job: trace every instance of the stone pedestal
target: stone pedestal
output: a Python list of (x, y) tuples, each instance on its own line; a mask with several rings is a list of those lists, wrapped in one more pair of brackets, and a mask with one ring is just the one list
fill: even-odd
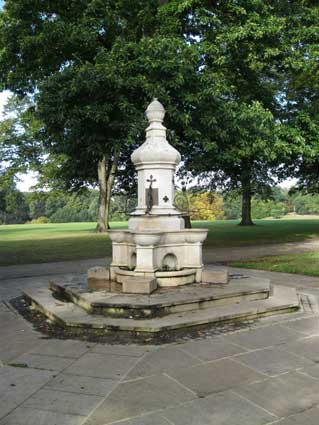
[(149, 279), (136, 276), (129, 276), (125, 278), (124, 278), (122, 282), (122, 291), (125, 293), (131, 293), (150, 294), (154, 291), (155, 291), (157, 287), (157, 283), (155, 278), (151, 278)]
[[(113, 255), (111, 266), (111, 279), (122, 284), (124, 293), (132, 290), (143, 293), (155, 290), (157, 286), (178, 286), (202, 281), (202, 244), (207, 235), (207, 229), (185, 229), (184, 221), (180, 212), (174, 207), (174, 178), (177, 166), (181, 160), (181, 156), (177, 150), (170, 145), (166, 139), (166, 129), (163, 125), (165, 111), (162, 105), (155, 99), (147, 108), (146, 113), (149, 125), (146, 131), (146, 141), (137, 149), (133, 153), (131, 158), (138, 173), (138, 204), (136, 209), (130, 217), (127, 230), (111, 230), (109, 234), (112, 241)], [(153, 281), (157, 284), (147, 284), (146, 279), (149, 283)]]
[(102, 290), (110, 290), (110, 272), (109, 268), (103, 267), (93, 267), (88, 270), (87, 274), (88, 280), (88, 288), (91, 290), (97, 291)]

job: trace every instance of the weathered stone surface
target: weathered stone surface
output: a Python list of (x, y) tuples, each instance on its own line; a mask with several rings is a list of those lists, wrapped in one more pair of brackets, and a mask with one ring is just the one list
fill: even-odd
[(316, 364), (312, 364), (311, 366), (307, 366), (300, 371), (301, 373), (305, 373), (305, 374), (310, 376), (314, 378), (319, 380), (319, 366)]
[(317, 317), (311, 317), (313, 318), (309, 318), (292, 321), (288, 322), (284, 325), (290, 328), (308, 335), (318, 335), (319, 333), (319, 318)]
[(73, 415), (80, 415), (84, 416), (89, 414), (97, 405), (101, 400), (101, 398), (96, 396), (83, 394), (74, 394), (76, 393), (58, 391), (47, 389), (41, 389), (31, 397), (25, 401), (23, 406), (44, 410)]
[(146, 294), (150, 294), (156, 290), (157, 286), (156, 279), (149, 279), (137, 277), (125, 277), (122, 281), (122, 289), (124, 293)]
[(48, 340), (40, 341), (38, 345), (29, 352), (44, 355), (76, 359), (80, 357), (89, 350), (94, 347), (95, 344), (81, 341), (71, 340), (64, 340), (52, 339)]
[(16, 316), (11, 312), (1, 313), (0, 322), (1, 323), (0, 330), (0, 360), (6, 363), (11, 361), (15, 358), (33, 348), (40, 343), (40, 338), (38, 334), (33, 331), (29, 323), (17, 316)]
[(48, 371), (31, 369), (26, 368), (5, 366), (5, 367), (0, 368), (0, 418), (4, 417), (7, 414), (14, 408), (21, 404), (26, 399), (48, 382), (53, 373)]
[(13, 333), (7, 339), (0, 335), (1, 344), (0, 345), (0, 360), (6, 363), (12, 362), (15, 359), (24, 353), (28, 351), (34, 347), (38, 342), (39, 338), (32, 335), (28, 335), (27, 333), (21, 337), (22, 336), (17, 336)]
[(93, 267), (88, 270), (87, 274), (88, 280), (88, 288), (92, 290), (109, 290), (110, 286), (110, 272), (109, 268), (105, 267)]
[(305, 358), (297, 356), (281, 349), (277, 347), (272, 347), (236, 356), (235, 360), (252, 368), (266, 374), (273, 376), (277, 375), (293, 370), (311, 365), (311, 362)]
[(266, 412), (262, 409), (254, 405), (228, 390), (227, 392), (218, 394), (190, 402), (177, 407), (164, 410), (161, 415), (168, 419), (170, 424), (179, 425), (206, 425), (210, 424), (215, 425), (263, 425), (274, 421), (276, 417)]
[(55, 389), (53, 390), (72, 392), (82, 394), (94, 395), (104, 397), (112, 390), (114, 386), (117, 382), (113, 380), (94, 377), (72, 375), (62, 372), (48, 383), (46, 386), (47, 389)]
[(88, 278), (88, 288), (89, 290), (98, 291), (109, 291), (111, 288), (112, 283), (108, 280), (100, 279)]
[[(257, 318), (264, 315), (269, 315), (286, 312), (297, 309), (299, 306), (295, 290), (293, 290), (293, 300), (289, 298), (292, 294), (289, 288), (284, 288), (279, 297), (273, 297), (252, 302), (248, 301), (232, 304), (229, 299), (233, 295), (229, 294), (228, 304), (211, 308), (201, 308), (197, 310), (189, 310), (176, 313), (172, 313), (163, 317), (152, 319), (115, 318), (91, 315), (75, 304), (62, 302), (53, 298), (48, 290), (44, 289), (35, 291), (31, 290), (25, 291), (26, 296), (33, 301), (37, 309), (45, 314), (51, 319), (57, 321), (65, 326), (86, 327), (100, 329), (102, 328), (114, 330), (114, 328), (123, 331), (154, 332), (158, 332), (212, 323), (216, 323), (234, 320), (248, 320)], [(285, 327), (286, 333), (296, 334), (298, 333)], [(123, 298), (128, 299), (129, 294), (125, 294)], [(224, 286), (228, 289), (229, 285)]]
[(170, 376), (174, 377), (178, 381), (188, 388), (189, 388), (201, 397), (214, 393), (221, 392), (237, 386), (265, 379), (265, 375), (253, 370), (252, 369), (228, 359), (224, 359), (188, 368), (177, 368), (168, 372)]
[(95, 410), (86, 423), (86, 425), (104, 425), (122, 419), (129, 418), (159, 409), (163, 409), (169, 406), (194, 399), (195, 395), (172, 380), (168, 377), (162, 375), (126, 382), (118, 385), (115, 389), (99, 407)]
[(85, 418), (84, 416), (75, 415), (71, 415), (50, 411), (36, 409), (30, 408), (24, 406), (16, 409), (11, 413), (2, 421), (0, 423), (2, 425), (82, 425)]
[(187, 368), (193, 365), (201, 363), (201, 359), (197, 359), (190, 355), (180, 350), (175, 345), (171, 346), (163, 347), (146, 354), (135, 366), (130, 372), (127, 377), (127, 379), (134, 379), (139, 377), (143, 377), (162, 373), (179, 367), (183, 367)]
[(13, 360), (13, 364), (21, 364), (25, 365), (30, 368), (41, 369), (52, 371), (60, 371), (64, 369), (73, 363), (73, 359), (53, 356), (41, 355), (37, 354), (27, 353)]
[(155, 414), (147, 414), (136, 418), (123, 421), (120, 422), (121, 425), (175, 425), (170, 422), (168, 422), (162, 415), (161, 417), (159, 412)]
[(227, 269), (221, 270), (206, 270), (204, 269), (202, 273), (202, 282), (204, 283), (227, 284), (229, 281), (229, 273)]
[(244, 348), (227, 342), (222, 338), (208, 338), (194, 341), (179, 345), (179, 348), (194, 356), (195, 356), (204, 361), (216, 360), (224, 357), (228, 357), (237, 354), (242, 353), (248, 351)]
[(84, 355), (78, 360), (65, 370), (66, 373), (71, 374), (83, 376), (89, 376), (99, 378), (107, 378), (117, 380), (121, 379), (136, 362), (138, 360), (134, 357), (111, 355), (106, 355), (95, 353), (89, 353)]
[(319, 403), (319, 381), (297, 372), (290, 372), (283, 375), (239, 388), (235, 389), (235, 392), (243, 396), (272, 413), (280, 417), (285, 417), (306, 410)]
[(319, 336), (312, 336), (310, 337), (304, 338), (297, 341), (295, 341), (285, 345), (284, 349), (288, 351), (305, 357), (315, 362), (319, 362)]
[(132, 344), (124, 345), (120, 345), (114, 344), (116, 345), (104, 344), (96, 344), (92, 350), (92, 352), (103, 354), (108, 354), (120, 356), (139, 357), (143, 356), (146, 353), (154, 350), (159, 348), (155, 346), (145, 345), (136, 345)]
[(87, 275), (89, 279), (91, 278), (101, 280), (110, 280), (109, 272), (110, 274), (110, 272), (108, 267), (102, 267), (98, 266), (100, 267), (93, 267), (89, 269), (88, 270)]
[(272, 325), (274, 326), (260, 327), (262, 328), (253, 329), (247, 332), (240, 332), (233, 334), (225, 336), (226, 340), (250, 349), (254, 349), (266, 347), (284, 343), (286, 342), (295, 340), (302, 337), (302, 334), (296, 331), (284, 327), (279, 325)]
[(291, 416), (277, 423), (277, 425), (318, 425), (319, 411), (318, 406), (316, 406), (304, 412), (294, 415)]

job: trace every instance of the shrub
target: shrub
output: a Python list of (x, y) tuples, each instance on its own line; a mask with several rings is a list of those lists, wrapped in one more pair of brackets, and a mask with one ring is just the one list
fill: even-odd
[(29, 224), (46, 224), (50, 222), (50, 221), (47, 217), (43, 216), (41, 216), (39, 217), (34, 219), (26, 223)]

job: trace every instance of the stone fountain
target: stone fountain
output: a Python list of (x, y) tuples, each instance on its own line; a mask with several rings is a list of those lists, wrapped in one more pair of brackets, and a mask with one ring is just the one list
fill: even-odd
[(145, 110), (149, 125), (146, 131), (146, 140), (131, 156), (138, 173), (138, 206), (129, 219), (128, 230), (110, 230), (113, 254), (110, 267), (95, 267), (89, 270), (87, 276), (62, 276), (60, 282), (50, 281), (49, 286), (24, 290), (24, 296), (34, 309), (44, 314), (59, 327), (67, 328), (69, 333), (93, 332), (94, 336), (111, 332), (124, 332), (158, 334), (196, 326), (216, 325), (228, 321), (245, 321), (272, 315), (294, 312), (299, 309), (299, 301), (295, 289), (271, 284), (269, 280), (246, 275), (228, 275), (228, 271), (215, 265), (209, 265), (203, 271), (202, 245), (207, 235), (207, 229), (185, 229), (181, 213), (174, 207), (174, 179), (176, 168), (181, 159), (179, 152), (166, 141), (166, 130), (163, 124), (165, 110), (159, 101), (155, 99)]
[(207, 236), (208, 229), (184, 229), (184, 222), (180, 212), (174, 207), (174, 179), (177, 165), (181, 162), (181, 154), (169, 144), (166, 138), (166, 129), (163, 125), (165, 110), (162, 104), (155, 98), (145, 112), (149, 125), (146, 131), (146, 140), (139, 148), (134, 151), (131, 157), (138, 174), (138, 204), (136, 210), (132, 213), (128, 223), (128, 230), (110, 230), (113, 254), (110, 269), (111, 280), (123, 284), (123, 292), (134, 293), (152, 293), (157, 287), (178, 286), (202, 281), (203, 262), (202, 257), (202, 244)]

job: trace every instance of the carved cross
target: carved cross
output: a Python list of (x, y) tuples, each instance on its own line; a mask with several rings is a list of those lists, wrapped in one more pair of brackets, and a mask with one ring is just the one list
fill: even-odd
[(147, 182), (151, 183), (150, 184), (150, 188), (152, 188), (152, 183), (156, 182), (156, 179), (153, 179), (153, 177), (151, 174), (149, 179), (147, 179)]

